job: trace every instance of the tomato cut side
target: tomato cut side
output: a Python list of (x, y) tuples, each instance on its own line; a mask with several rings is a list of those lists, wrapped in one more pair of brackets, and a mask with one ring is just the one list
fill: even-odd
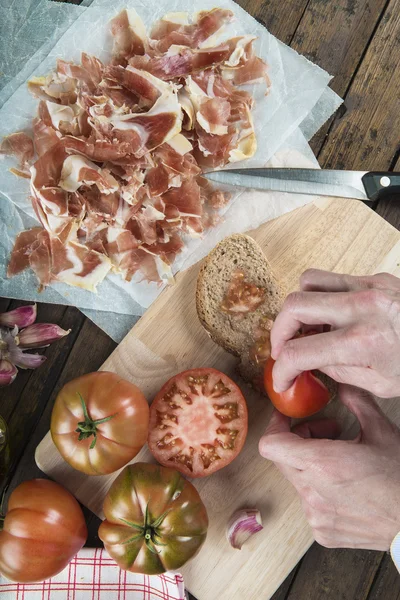
[(246, 402), (241, 391), (235, 383), (223, 373), (211, 368), (202, 368), (185, 371), (171, 378), (163, 387), (155, 398), (150, 408), (150, 417), (148, 445), (154, 457), (163, 465), (171, 467), (190, 477), (204, 477), (224, 467), (234, 460), (243, 447), (247, 435), (248, 419)]

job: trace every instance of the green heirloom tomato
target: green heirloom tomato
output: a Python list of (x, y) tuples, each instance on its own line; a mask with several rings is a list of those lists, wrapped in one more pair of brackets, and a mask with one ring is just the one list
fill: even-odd
[(138, 463), (126, 467), (114, 481), (106, 497), (104, 504), (105, 519), (99, 529), (99, 536), (108, 552), (121, 568), (133, 572), (151, 575), (178, 569), (197, 553), (206, 538), (208, 523), (207, 512), (195, 487), (181, 476), (177, 471), (154, 464)]

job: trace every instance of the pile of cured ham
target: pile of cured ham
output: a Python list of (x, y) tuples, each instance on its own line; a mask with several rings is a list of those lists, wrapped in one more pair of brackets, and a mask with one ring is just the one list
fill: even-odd
[(119, 274), (126, 280), (171, 281), (171, 266), (189, 236), (198, 236), (218, 222), (218, 212), (229, 200), (227, 193), (214, 189), (200, 172), (252, 157), (257, 146), (251, 113), (254, 99), (240, 86), (249, 83), (268, 82), (265, 63), (252, 52), (253, 36), (237, 37), (216, 45), (215, 34), (234, 17), (231, 11), (217, 8), (199, 13), (191, 23), (185, 13), (170, 13), (155, 23), (149, 35), (135, 10), (124, 10), (111, 21), (111, 31), (114, 39), (112, 60), (106, 66), (96, 57), (82, 54), (80, 65), (58, 59), (55, 71), (44, 77), (35, 77), (28, 82), (29, 90), (39, 99), (38, 114), (33, 121), (32, 136), (20, 131), (3, 139), (0, 152), (18, 156), (21, 165), (13, 173), (30, 179), (32, 205), (42, 226), (22, 232), (17, 237), (8, 268), (8, 275), (12, 276), (29, 267), (34, 271), (42, 288), (54, 280), (93, 291), (110, 271)]

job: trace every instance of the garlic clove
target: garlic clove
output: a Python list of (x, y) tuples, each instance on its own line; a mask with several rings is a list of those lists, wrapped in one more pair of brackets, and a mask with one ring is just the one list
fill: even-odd
[(28, 349), (45, 347), (69, 334), (70, 330), (66, 331), (57, 325), (44, 323), (37, 323), (30, 326), (20, 332), (18, 336), (19, 343), (19, 347), (22, 348)]
[(16, 347), (10, 351), (9, 355), (11, 360), (13, 364), (23, 369), (36, 369), (47, 360), (46, 356), (35, 354), (29, 354)]
[(22, 306), (17, 308), (13, 310), (0, 314), (0, 326), (4, 326), (12, 328), (16, 325), (19, 329), (30, 326), (35, 322), (37, 314), (37, 308), (36, 304), (32, 304), (34, 305)]
[(6, 386), (11, 384), (15, 379), (17, 375), (18, 371), (16, 367), (12, 363), (7, 360), (3, 359), (4, 360), (0, 360), (0, 386)]
[(241, 549), (242, 545), (254, 534), (263, 529), (260, 511), (257, 509), (242, 509), (236, 511), (232, 516), (228, 523), (227, 530), (227, 538), (234, 549)]

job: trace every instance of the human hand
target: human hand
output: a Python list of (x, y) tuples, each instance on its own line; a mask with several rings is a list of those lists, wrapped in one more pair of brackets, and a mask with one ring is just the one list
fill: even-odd
[[(382, 398), (400, 396), (400, 278), (385, 273), (367, 277), (357, 277), (316, 270), (308, 270), (300, 278), (300, 291), (288, 296), (274, 324), (271, 334), (272, 357), (276, 360), (273, 372), (274, 389), (279, 393), (288, 389), (297, 375), (304, 371), (315, 370), (322, 371), (336, 381), (360, 387)], [(292, 339), (303, 325), (317, 327), (317, 335)], [(323, 331), (322, 326), (330, 326), (330, 331)]]
[(360, 433), (353, 441), (334, 440), (341, 432), (335, 420), (327, 419), (302, 423), (290, 429), (290, 419), (275, 410), (266, 431), (259, 444), (260, 454), (275, 463), (277, 467), (294, 486), (301, 498), (304, 511), (317, 542), (328, 548), (358, 548), (378, 550), (387, 550), (395, 536), (400, 530), (400, 430), (388, 420), (368, 393), (356, 388), (343, 385), (340, 389), (340, 399), (357, 418), (360, 424)]

